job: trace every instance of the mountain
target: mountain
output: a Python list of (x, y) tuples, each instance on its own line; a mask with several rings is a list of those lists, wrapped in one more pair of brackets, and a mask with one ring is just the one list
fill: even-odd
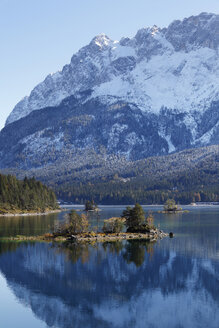
[(52, 75), (48, 75), (45, 80), (34, 88), (30, 95), (19, 102), (8, 117), (5, 127), (0, 133), (0, 168), (33, 171), (44, 178), (51, 174), (50, 167), (55, 172), (60, 170), (59, 175), (77, 176), (79, 172), (84, 172), (83, 178), (93, 173), (101, 175), (100, 167), (107, 167), (108, 173), (118, 172), (122, 166), (128, 168), (139, 161), (152, 156), (162, 156), (188, 149), (219, 144), (219, 15), (204, 13), (199, 15), (175, 21), (166, 28), (162, 29), (156, 26), (140, 29), (133, 38), (122, 38), (119, 42), (112, 40), (104, 34), (97, 36), (86, 46), (73, 55), (70, 64), (64, 66), (62, 70)]

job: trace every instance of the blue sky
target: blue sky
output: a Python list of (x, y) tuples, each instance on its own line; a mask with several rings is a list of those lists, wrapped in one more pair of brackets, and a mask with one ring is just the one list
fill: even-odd
[(155, 25), (162, 27), (166, 26), (174, 20), (205, 12), (219, 13), (219, 0), (157, 0), (152, 1), (142, 0), (0, 0), (0, 40), (1, 44), (0, 59), (0, 130), (3, 126), (6, 118), (17, 102), (31, 91), (33, 87), (44, 79), (47, 75), (60, 69), (69, 62), (71, 57), (78, 49), (87, 44), (97, 34), (104, 33), (113, 39), (119, 39), (123, 36), (133, 37), (139, 28)]

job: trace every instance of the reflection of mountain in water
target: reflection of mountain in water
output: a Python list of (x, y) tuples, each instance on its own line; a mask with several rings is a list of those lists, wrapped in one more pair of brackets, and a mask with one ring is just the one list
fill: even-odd
[(72, 246), (71, 250), (44, 244), (23, 244), (15, 250), (2, 249), (1, 244), (0, 268), (6, 278), (8, 283), (20, 302), (31, 307), (32, 311), (50, 327), (144, 327), (148, 326), (159, 327), (218, 327), (219, 321), (218, 307), (219, 303), (219, 263), (208, 260), (200, 260), (179, 255), (173, 251), (163, 250), (158, 244), (154, 247), (145, 243), (137, 242), (128, 242), (124, 244), (119, 242), (114, 244)]

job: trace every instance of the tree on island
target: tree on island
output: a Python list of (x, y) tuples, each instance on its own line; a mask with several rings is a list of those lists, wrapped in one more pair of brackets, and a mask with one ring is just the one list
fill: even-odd
[(112, 218), (105, 220), (104, 219), (104, 224), (102, 229), (104, 233), (120, 233), (123, 229), (124, 225), (124, 221), (125, 219), (120, 218), (122, 217), (112, 217)]
[(127, 232), (144, 232), (148, 231), (152, 228), (154, 228), (153, 223), (153, 217), (151, 213), (146, 219), (144, 211), (141, 205), (137, 203), (136, 203), (134, 207), (132, 209), (129, 205), (123, 212), (122, 217), (126, 219), (126, 222)]
[(86, 232), (88, 228), (89, 224), (87, 218), (84, 214), (80, 215), (74, 210), (73, 210), (68, 214), (68, 218), (69, 222), (66, 227), (67, 232), (71, 234), (76, 234)]
[(181, 208), (178, 208), (178, 204), (177, 206), (176, 203), (174, 199), (169, 199), (165, 202), (164, 207), (164, 211), (167, 212), (175, 212), (181, 210)]
[(85, 209), (83, 210), (88, 211), (93, 211), (97, 210), (97, 206), (92, 199), (92, 201), (87, 200), (89, 201), (86, 201), (85, 205)]

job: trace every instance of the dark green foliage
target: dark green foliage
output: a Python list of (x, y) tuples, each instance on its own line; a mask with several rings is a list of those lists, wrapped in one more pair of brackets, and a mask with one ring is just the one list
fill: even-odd
[(9, 175), (0, 175), (0, 209), (1, 213), (13, 212), (18, 211), (43, 211), (51, 209), (57, 209), (58, 207), (56, 197), (53, 191), (44, 185), (40, 182), (35, 180), (35, 178), (26, 178), (23, 180), (17, 180), (15, 176)]
[(146, 249), (144, 243), (137, 241), (133, 240), (128, 242), (123, 256), (127, 263), (135, 263), (136, 267), (140, 267), (143, 263), (145, 259), (145, 253)]
[(190, 174), (186, 172), (177, 176), (170, 175), (168, 178), (162, 177), (158, 178), (157, 176), (152, 174), (145, 176), (134, 177), (125, 183), (123, 182), (109, 179), (105, 181), (80, 182), (75, 181), (59, 184), (54, 184), (53, 188), (56, 192), (58, 198), (67, 201), (82, 204), (89, 198), (94, 200), (97, 204), (115, 205), (124, 204), (134, 204), (137, 202), (143, 204), (164, 204), (169, 199), (175, 199), (176, 204), (189, 204), (192, 202), (219, 202), (219, 172), (207, 173), (203, 174), (202, 169), (191, 172)]
[(95, 201), (86, 201), (85, 204), (85, 211), (94, 211), (97, 207), (95, 203), (93, 202)]
[(122, 217), (126, 219), (126, 222), (127, 232), (138, 232), (142, 231), (149, 230), (148, 224), (147, 224), (145, 216), (143, 209), (141, 205), (137, 203), (133, 208), (129, 207), (125, 208), (127, 209), (123, 211)]
[(177, 207), (176, 203), (174, 199), (169, 199), (165, 202), (164, 206), (164, 210), (169, 212), (173, 212), (178, 210), (178, 205)]

